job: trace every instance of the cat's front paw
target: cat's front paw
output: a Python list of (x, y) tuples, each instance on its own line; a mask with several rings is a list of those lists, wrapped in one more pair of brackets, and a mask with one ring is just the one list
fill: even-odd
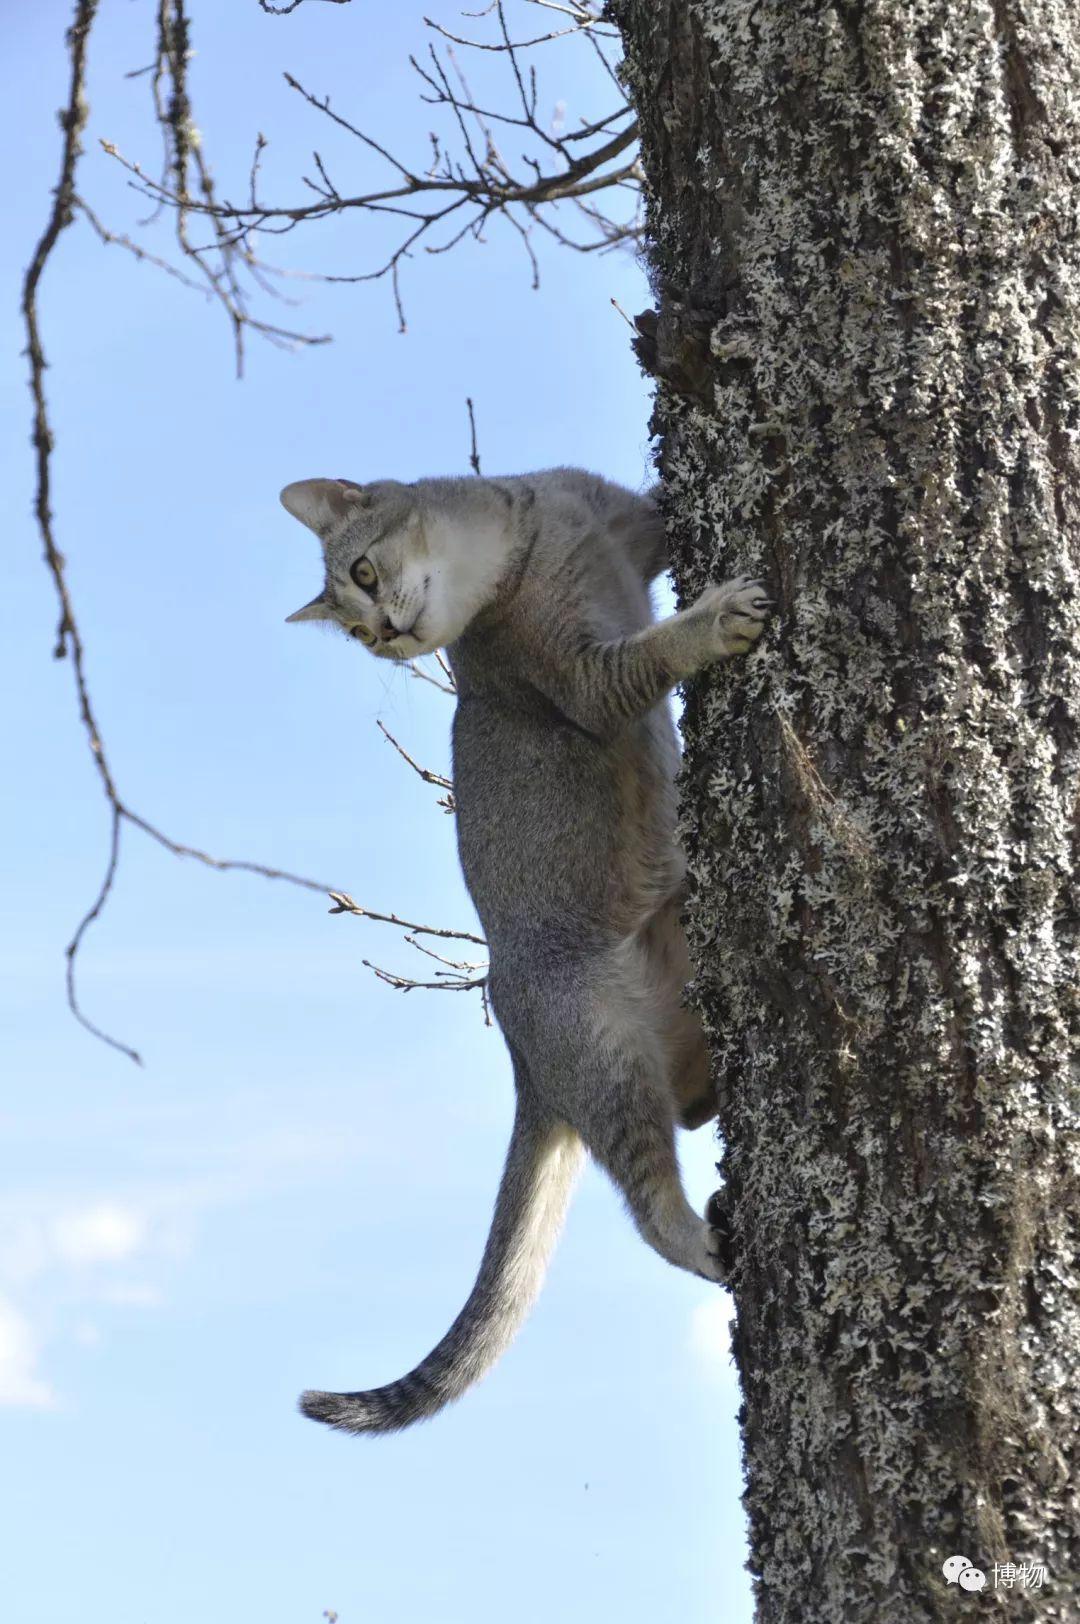
[(707, 1229), (707, 1248), (719, 1272), (718, 1277), (722, 1282), (729, 1279), (735, 1267), (735, 1246), (726, 1189), (715, 1191), (705, 1208), (705, 1222)]
[(702, 1226), (703, 1258), (697, 1272), (705, 1278), (720, 1284), (726, 1284), (730, 1276), (729, 1255), (729, 1239), (724, 1232), (705, 1222)]
[(750, 578), (740, 577), (706, 589), (689, 611), (705, 625), (708, 644), (707, 660), (729, 657), (747, 652), (760, 635), (771, 604), (762, 581)]

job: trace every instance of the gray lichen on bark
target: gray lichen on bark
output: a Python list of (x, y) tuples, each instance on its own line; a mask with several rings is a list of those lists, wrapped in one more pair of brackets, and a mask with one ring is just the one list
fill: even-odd
[[(720, 1095), (725, 1177), (739, 1250), (735, 1281), (751, 1555), (761, 1621), (898, 1624), (978, 1614), (1080, 1619), (1080, 1131), (1077, 843), (1080, 743), (1080, 14), (1073, 0), (696, 0), (614, 0), (643, 131), (657, 318), (639, 348), (659, 380), (655, 420), (681, 592), (732, 573), (762, 573), (777, 596), (776, 626), (745, 666), (709, 675), (688, 698), (684, 784), (696, 998), (708, 1024)], [(986, 1570), (1005, 1562), (1046, 1564), (1047, 1584), (961, 1594), (940, 1572), (955, 1551)]]

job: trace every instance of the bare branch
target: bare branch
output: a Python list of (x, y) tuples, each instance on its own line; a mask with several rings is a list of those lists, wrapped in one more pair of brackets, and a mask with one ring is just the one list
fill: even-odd
[(413, 976), (401, 976), (394, 970), (385, 970), (382, 965), (375, 965), (370, 958), (362, 958), (361, 962), (365, 970), (369, 970), (389, 987), (395, 987), (400, 992), (470, 992), (487, 986), (487, 976), (454, 976), (450, 974), (434, 981), (414, 981)]
[(433, 657), (443, 673), (449, 686), (451, 692), (456, 693), (456, 682), (451, 668), (447, 659), (441, 650), (434, 650)]
[[(249, 307), (242, 276), (265, 290), (262, 274), (275, 274), (255, 252), (259, 237), (284, 235), (303, 225), (350, 211), (401, 216), (411, 223), (398, 246), (373, 268), (348, 274), (309, 273), (312, 279), (341, 285), (388, 279), (401, 332), (407, 327), (401, 284), (401, 265), (420, 248), (435, 255), (447, 252), (468, 237), (481, 242), (491, 217), (502, 218), (518, 232), (528, 256), (533, 287), (539, 286), (539, 266), (528, 236), (534, 222), (542, 224), (559, 244), (587, 253), (638, 241), (641, 230), (636, 208), (610, 216), (591, 202), (581, 215), (589, 227), (581, 241), (543, 217), (558, 204), (640, 190), (640, 173), (635, 159), (623, 160), (637, 141), (637, 127), (625, 102), (610, 114), (570, 132), (546, 128), (538, 117), (536, 72), (521, 61), (522, 52), (557, 38), (580, 33), (611, 71), (600, 42), (613, 37), (597, 9), (576, 3), (555, 7), (568, 21), (545, 35), (521, 41), (511, 39), (502, 0), (476, 15), (493, 17), (498, 37), (493, 42), (461, 39), (431, 19), (425, 19), (433, 33), (452, 42), (501, 54), (508, 64), (518, 104), (515, 111), (500, 112), (477, 104), (451, 42), (444, 62), (433, 46), (426, 65), (409, 58), (426, 90), (421, 97), (452, 116), (462, 147), (456, 158), (435, 132), (430, 133), (431, 155), (423, 165), (406, 162), (321, 95), (311, 92), (289, 72), (283, 77), (306, 103), (391, 168), (392, 184), (345, 192), (331, 177), (320, 153), (313, 153), (313, 173), (300, 176), (308, 196), (293, 202), (269, 202), (258, 196), (258, 171), (266, 138), (257, 137), (245, 204), (219, 199), (192, 119), (187, 84), (189, 26), (184, 0), (157, 0), (158, 44), (152, 79), (154, 105), (166, 142), (165, 172), (156, 180), (109, 141), (102, 147), (126, 169), (136, 190), (175, 213), (177, 241), (227, 315), (232, 330), (238, 372), (242, 366), (244, 333), (251, 331), (282, 345), (325, 342), (327, 337), (292, 331), (256, 320)], [(543, 164), (526, 152), (513, 164), (499, 151), (494, 126), (520, 129), (545, 154)], [(190, 221), (197, 217), (208, 221), (211, 240), (200, 245), (189, 240)], [(283, 16), (301, 1), (278, 7), (260, 0), (264, 9)]]
[(114, 803), (111, 810), (109, 850), (105, 874), (98, 895), (79, 923), (74, 934), (65, 951), (66, 965), (65, 975), (68, 1006), (78, 1022), (95, 1037), (126, 1056), (139, 1066), (143, 1063), (139, 1052), (103, 1030), (84, 1014), (79, 1001), (75, 970), (75, 962), (85, 932), (98, 918), (107, 901), (112, 889), (119, 861), (122, 813)]
[(266, 879), (284, 882), (306, 890), (325, 893), (330, 889), (325, 883), (287, 871), (246, 859), (220, 859), (202, 850), (176, 841), (122, 803), (118, 808), (121, 816), (175, 856), (193, 860), (217, 872), (246, 872)]
[(400, 173), (405, 181), (411, 184), (416, 183), (416, 177), (379, 143), (360, 130), (331, 107), (329, 95), (319, 98), (306, 90), (292, 74), (286, 71), (283, 75), (286, 83), (300, 94), (308, 103), (373, 150)]
[(84, 96), (86, 42), (97, 10), (97, 0), (77, 0), (74, 21), (66, 36), (72, 60), (68, 103), (58, 116), (64, 133), (59, 180), (53, 194), (53, 205), (44, 231), (37, 245), (24, 281), (22, 307), (27, 333), (34, 415), (33, 443), (37, 458), (37, 490), (36, 511), (46, 556), (57, 589), (61, 610), (54, 657), (66, 657), (71, 642), (83, 720), (90, 730), (92, 749), (108, 788), (111, 784), (92, 716), (81, 667), (82, 652), (74, 622), (64, 574), (64, 561), (55, 544), (50, 503), (50, 460), (53, 444), (44, 387), (46, 362), (39, 331), (36, 301), (41, 277), (61, 232), (71, 224), (75, 200), (75, 178), (78, 161), (82, 154), (81, 137), (89, 110)]
[[(531, 39), (510, 43), (508, 39), (497, 42), (487, 42), (458, 36), (440, 24), (425, 16), (423, 20), (428, 27), (450, 42), (473, 49), (502, 53), (520, 51), (528, 49), (595, 28), (601, 29), (603, 25), (599, 17), (572, 22), (569, 26), (553, 30)], [(619, 35), (610, 27), (603, 30), (603, 37), (615, 40)]]
[[(188, 67), (191, 56), (190, 29), (185, 0), (156, 0), (156, 53), (151, 76), (151, 96), (165, 145), (164, 172), (161, 181), (142, 186), (155, 204), (155, 211), (168, 202), (175, 210), (175, 238), (182, 255), (191, 261), (228, 318), (232, 332), (237, 376), (242, 375), (245, 332), (249, 330), (283, 347), (328, 343), (330, 335), (311, 335), (261, 321), (250, 313), (240, 274), (242, 269), (256, 274), (260, 266), (249, 244), (235, 240), (215, 212), (217, 202), (213, 180), (194, 120), (188, 88)], [(189, 238), (189, 218), (198, 203), (198, 213), (208, 215), (214, 236), (211, 244), (194, 246)], [(257, 175), (265, 138), (258, 135), (249, 178), (252, 208), (257, 208)], [(111, 156), (120, 157), (113, 144), (102, 140), (101, 147)], [(193, 196), (188, 183), (193, 175), (198, 196)]]
[(409, 935), (403, 939), (412, 948), (446, 967), (443, 971), (436, 972), (436, 980), (427, 982), (394, 972), (366, 960), (361, 962), (380, 979), (397, 990), (425, 990), (480, 991), (485, 1025), (490, 1027), (492, 1023), (488, 992), (489, 966), (477, 963), (449, 959), (422, 945)]
[(425, 935), (442, 939), (466, 941), (480, 946), (487, 946), (485, 939), (472, 933), (438, 927), (431, 927), (405, 920), (394, 914), (381, 914), (358, 905), (348, 893), (330, 890), (329, 895), (334, 906), (328, 910), (331, 914), (348, 913), (354, 916), (389, 924), (415, 935)]
[[(457, 691), (452, 684), (438, 680), (414, 661), (409, 661), (408, 666), (410, 675), (414, 678), (428, 683), (441, 692), (453, 696)], [(442, 666), (442, 662), (437, 651), (434, 656)]]
[(177, 267), (162, 258), (147, 251), (125, 234), (113, 232), (106, 228), (86, 202), (80, 197), (74, 197), (73, 206), (82, 212), (96, 234), (104, 244), (122, 246), (138, 260), (158, 268), (190, 289), (208, 298), (212, 296), (209, 289), (188, 277)]
[(454, 811), (453, 790), (452, 781), (447, 777), (420, 766), (389, 731), (380, 719), (375, 723), (386, 740), (390, 743), (405, 761), (424, 782), (444, 789), (449, 792), (447, 798), (439, 803), (449, 811)]
[(481, 476), (481, 466), (477, 442), (477, 436), (473, 402), (471, 398), (467, 397), (466, 402), (469, 420), (471, 449), (469, 459), (470, 465), (477, 476)]
[[(40, 332), (38, 297), (42, 276), (61, 235), (80, 209), (104, 242), (118, 242), (141, 258), (152, 259), (135, 245), (108, 232), (76, 192), (77, 167), (83, 151), (82, 137), (89, 111), (85, 93), (87, 44), (97, 11), (98, 0), (77, 0), (67, 38), (71, 67), (67, 102), (59, 117), (63, 135), (59, 176), (46, 225), (36, 246), (24, 279), (22, 298), (33, 409), (32, 441), (36, 462), (35, 512), (46, 565), (57, 595), (59, 614), (53, 654), (56, 659), (71, 658), (80, 718), (109, 811), (110, 833), (106, 870), (96, 898), (79, 923), (66, 950), (66, 981), (68, 1006), (83, 1028), (140, 1064), (139, 1052), (104, 1031), (86, 1016), (79, 1002), (75, 964), (86, 932), (100, 916), (112, 892), (119, 865), (123, 822), (132, 824), (175, 855), (188, 857), (216, 870), (240, 870), (314, 890), (328, 889), (318, 882), (247, 860), (223, 860), (174, 840), (129, 807), (120, 796), (89, 692), (84, 645), (67, 582), (65, 559), (56, 543), (51, 502), (51, 462), (54, 444), (45, 385), (47, 363)], [(170, 0), (162, 0), (162, 12)]]
[(387, 970), (365, 959), (361, 961), (365, 967), (371, 970), (377, 978), (396, 989), (407, 992), (413, 990), (437, 990), (466, 991), (485, 988), (487, 976), (468, 979), (449, 975), (443, 979), (431, 981), (420, 981)]
[[(302, 222), (353, 209), (371, 209), (394, 200), (429, 193), (450, 193), (460, 200), (493, 207), (565, 201), (603, 190), (638, 174), (633, 163), (605, 173), (597, 173), (636, 142), (638, 133), (636, 121), (585, 157), (569, 159), (566, 169), (528, 182), (502, 183), (490, 178), (471, 179), (463, 175), (411, 176), (401, 186), (345, 197), (335, 194), (310, 204), (241, 206), (185, 196), (148, 176), (136, 162), (126, 159), (112, 142), (102, 142), (103, 149), (132, 173), (150, 196), (160, 198), (188, 214), (199, 214), (225, 223), (227, 231), (236, 234), (283, 224), (286, 230)], [(434, 222), (435, 218), (413, 213), (412, 217)], [(360, 280), (364, 278), (326, 278), (322, 280)], [(397, 160), (390, 160), (405, 173), (409, 172)]]
[(471, 973), (488, 967), (477, 962), (450, 959), (421, 944), (412, 937), (407, 935), (403, 939), (410, 947), (441, 964), (456, 973)]
[[(259, 0), (260, 8), (269, 15), (281, 16), (288, 15), (296, 10), (305, 0), (288, 0), (284, 5), (275, 5), (269, 0)], [(324, 3), (341, 4), (348, 4), (351, 0), (324, 0)]]
[(412, 935), (406, 935), (404, 939), (407, 945), (444, 966), (445, 970), (436, 972), (436, 980), (424, 981), (393, 971), (365, 959), (361, 961), (379, 979), (396, 990), (407, 991), (417, 990), (480, 991), (484, 1024), (489, 1027), (493, 1024), (489, 996), (489, 967), (475, 962), (449, 959), (416, 941)]
[(599, 23), (603, 21), (602, 10), (593, 8), (586, 4), (578, 4), (573, 0), (567, 5), (560, 4), (555, 0), (527, 0), (527, 3), (535, 5), (543, 9), (551, 10), (572, 17), (583, 26), (593, 21)]

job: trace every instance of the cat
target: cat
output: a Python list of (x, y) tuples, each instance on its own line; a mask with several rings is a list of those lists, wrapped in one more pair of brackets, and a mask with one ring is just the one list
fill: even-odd
[(761, 583), (744, 577), (708, 587), (690, 608), (655, 622), (648, 586), (667, 566), (664, 526), (653, 502), (579, 470), (555, 469), (528, 477), (423, 479), (411, 484), (313, 479), (287, 485), (280, 500), (322, 540), (327, 575), (323, 592), (288, 619), (334, 621), (379, 657), (404, 661), (445, 647), (458, 691), (452, 741), (459, 859), (490, 950), (489, 999), (512, 1057), (517, 1099), (515, 1121), (488, 1240), (473, 1291), (448, 1333), (411, 1374), (375, 1390), (343, 1394), (308, 1392), (299, 1401), (303, 1413), (350, 1433), (395, 1431), (434, 1413), (476, 1381), (509, 1343), (534, 1300), (586, 1149), (620, 1188), (642, 1237), (667, 1261), (712, 1281), (723, 1280), (721, 1235), (688, 1205), (673, 1146), (675, 1124), (697, 1127), (716, 1115), (703, 1033), (681, 997), (691, 970), (680, 917), (685, 864), (675, 840), (677, 740), (666, 695), (708, 663), (750, 650), (770, 607)]

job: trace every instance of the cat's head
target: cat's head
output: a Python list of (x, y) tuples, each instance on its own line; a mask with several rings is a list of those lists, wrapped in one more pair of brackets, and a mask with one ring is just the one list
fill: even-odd
[(483, 481), (425, 481), (413, 486), (388, 481), (360, 485), (346, 480), (314, 479), (290, 483), (281, 493), (282, 505), (321, 539), (327, 580), (321, 593), (287, 620), (333, 620), (378, 656), (404, 661), (453, 643), (488, 597), (505, 561), (505, 498), (493, 503)]

